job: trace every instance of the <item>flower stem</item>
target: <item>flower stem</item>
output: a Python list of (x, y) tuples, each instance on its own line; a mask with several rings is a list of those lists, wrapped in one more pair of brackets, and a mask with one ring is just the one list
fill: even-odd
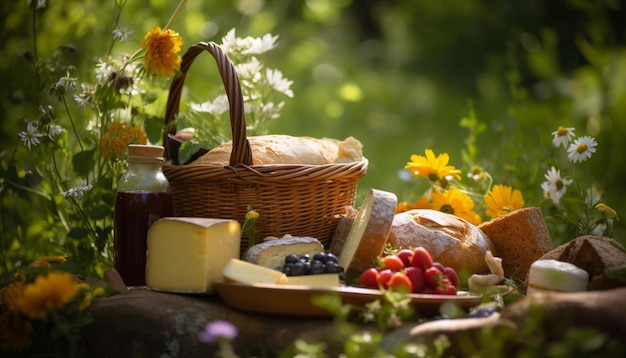
[(166, 24), (163, 30), (165, 30), (171, 27), (178, 16), (182, 10), (185, 5), (187, 1), (188, 0), (181, 0), (178, 5), (176, 9)]

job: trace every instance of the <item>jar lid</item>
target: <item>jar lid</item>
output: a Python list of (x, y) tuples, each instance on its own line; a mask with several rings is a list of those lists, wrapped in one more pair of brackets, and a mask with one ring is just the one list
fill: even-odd
[(148, 145), (130, 144), (128, 147), (128, 156), (145, 157), (149, 157), (158, 158), (163, 157), (164, 151), (164, 146)]

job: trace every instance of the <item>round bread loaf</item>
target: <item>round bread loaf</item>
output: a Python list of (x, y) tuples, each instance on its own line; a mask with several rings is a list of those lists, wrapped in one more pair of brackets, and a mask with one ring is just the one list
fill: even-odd
[(388, 240), (389, 245), (397, 249), (423, 247), (427, 249), (434, 261), (440, 262), (445, 266), (453, 267), (457, 272), (466, 271), (471, 274), (478, 273), (490, 273), (484, 258), (487, 251), (495, 252), (494, 246), (490, 239), (476, 226), (456, 216), (439, 211), (427, 209), (414, 209), (409, 211), (395, 214)]

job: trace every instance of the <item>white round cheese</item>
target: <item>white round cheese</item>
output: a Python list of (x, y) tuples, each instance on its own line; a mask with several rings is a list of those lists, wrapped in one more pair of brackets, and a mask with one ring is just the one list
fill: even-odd
[(548, 291), (571, 292), (582, 291), (586, 291), (588, 283), (589, 277), (588, 273), (584, 270), (570, 263), (549, 259), (536, 260), (530, 267), (528, 283), (527, 294), (531, 294), (535, 292)]

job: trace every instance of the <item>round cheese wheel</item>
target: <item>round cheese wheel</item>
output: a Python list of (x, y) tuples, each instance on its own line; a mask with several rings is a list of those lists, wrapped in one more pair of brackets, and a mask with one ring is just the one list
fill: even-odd
[(371, 189), (363, 202), (355, 219), (343, 243), (339, 257), (339, 263), (344, 269), (346, 273), (359, 273), (366, 269), (375, 265), (376, 258), (381, 255), (385, 246), (394, 215), (397, 204), (397, 198), (395, 194), (377, 189)]
[(436, 210), (424, 209), (414, 209), (409, 211), (398, 213), (394, 217), (388, 241), (391, 246), (397, 249), (423, 247), (430, 253), (434, 261), (440, 262), (445, 266), (453, 267), (457, 272), (465, 270), (469, 273), (490, 273), (484, 258), (487, 251), (495, 252), (494, 246), (489, 238), (476, 226), (459, 217)]
[(284, 266), (285, 257), (292, 254), (299, 257), (305, 255), (312, 256), (317, 253), (324, 252), (324, 247), (318, 239), (310, 237), (287, 237), (283, 238), (270, 240), (254, 245), (248, 249), (245, 257), (246, 261), (266, 267), (274, 269)]
[(588, 273), (584, 270), (570, 263), (549, 259), (542, 259), (534, 262), (531, 266), (529, 272), (527, 294), (531, 294), (540, 291), (552, 291), (567, 292), (586, 291), (589, 279)]

